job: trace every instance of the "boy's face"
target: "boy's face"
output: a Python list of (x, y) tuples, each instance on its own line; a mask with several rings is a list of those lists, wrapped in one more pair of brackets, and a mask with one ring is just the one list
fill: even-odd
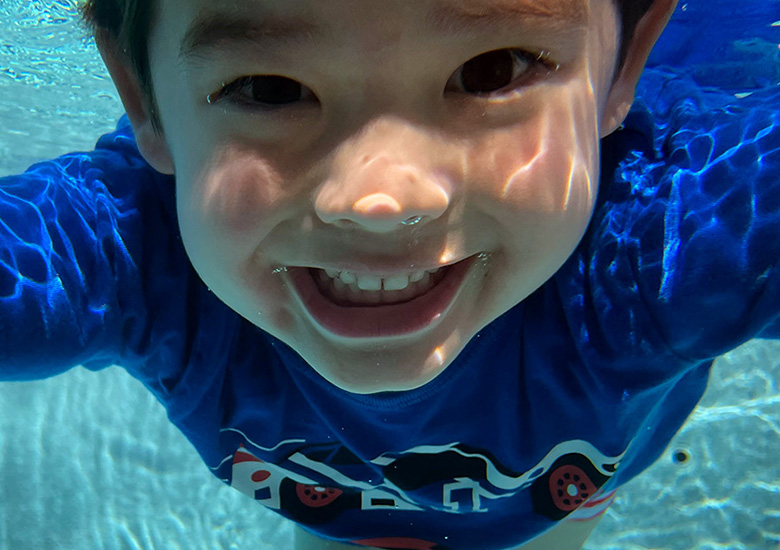
[[(616, 57), (618, 21), (612, 0), (265, 0), (163, 0), (150, 43), (152, 71), (166, 144), (176, 175), (180, 226), (188, 254), (203, 280), (218, 297), (248, 320), (290, 345), (323, 377), (346, 390), (362, 393), (410, 389), (423, 385), (442, 372), (478, 331), (539, 288), (568, 258), (587, 228), (599, 183), (599, 139), (619, 123), (605, 113)], [(382, 277), (385, 292), (365, 290), (336, 297), (333, 280), (322, 270), (342, 271), (341, 280), (370, 289)], [(405, 277), (442, 266), (432, 278), (409, 284)]]

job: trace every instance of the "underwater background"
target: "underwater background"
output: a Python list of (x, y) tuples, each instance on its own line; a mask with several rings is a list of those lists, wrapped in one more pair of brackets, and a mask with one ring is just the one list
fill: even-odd
[[(78, 368), (48, 381), (0, 384), (0, 550), (112, 549), (276, 550), (290, 547), (291, 525), (213, 477), (185, 438), (167, 421), (164, 410), (144, 387), (118, 367), (95, 373)], [(742, 550), (780, 549), (780, 342), (753, 341), (717, 360), (705, 398), (656, 464), (621, 490), (612, 508), (585, 547), (589, 550)], [(22, 172), (32, 163), (72, 151), (91, 150), (99, 135), (111, 131), (123, 110), (93, 42), (79, 25), (76, 0), (39, 1), (1, 0), (0, 17), (0, 176)], [(685, 67), (701, 86), (719, 87), (738, 99), (760, 88), (780, 85), (780, 0), (696, 0), (681, 3), (649, 64)]]

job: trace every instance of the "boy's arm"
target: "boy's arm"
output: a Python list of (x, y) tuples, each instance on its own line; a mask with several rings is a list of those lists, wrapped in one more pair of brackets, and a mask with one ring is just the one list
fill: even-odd
[(662, 149), (675, 168), (667, 174), (670, 205), (664, 215), (664, 254), (657, 278), (658, 315), (665, 323), (667, 340), (675, 343), (678, 352), (689, 357), (715, 357), (754, 337), (780, 338), (780, 87), (774, 86), (741, 98), (716, 91), (702, 90), (698, 99), (691, 97), (677, 102), (668, 119), (674, 129), (663, 142)]
[(596, 213), (581, 257), (583, 282), (590, 311), (583, 314), (585, 318), (597, 314), (598, 322), (589, 326), (613, 327), (591, 341), (602, 341), (606, 353), (623, 348), (629, 337), (639, 351), (664, 348), (677, 356), (695, 361), (716, 357), (755, 337), (780, 337), (780, 91), (780, 87), (759, 90), (744, 98), (709, 89), (699, 89), (685, 76), (650, 71), (640, 86), (639, 96), (656, 116), (649, 152), (628, 155), (617, 167)]
[[(117, 363), (132, 350), (143, 348), (147, 325), (147, 310), (140, 265), (145, 255), (142, 230), (154, 211), (139, 206), (151, 192), (155, 178), (161, 178), (138, 155), (125, 120), (118, 131), (102, 138), (94, 152), (69, 155), (33, 166), (23, 175), (0, 179), (0, 380), (36, 379), (51, 376), (77, 365), (99, 368)], [(160, 218), (151, 222), (159, 227), (165, 214), (160, 213)]]

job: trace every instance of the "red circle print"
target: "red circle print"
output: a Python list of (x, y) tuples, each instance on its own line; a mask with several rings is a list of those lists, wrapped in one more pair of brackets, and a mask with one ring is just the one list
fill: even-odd
[(305, 506), (317, 508), (327, 506), (337, 499), (344, 491), (332, 488), (328, 488), (314, 485), (306, 485), (298, 483), (296, 486), (296, 492), (299, 499)]
[(267, 471), (263, 470), (259, 470), (253, 473), (252, 473), (251, 477), (252, 481), (260, 483), (264, 481), (270, 477), (271, 473)]
[(569, 465), (558, 467), (550, 476), (549, 481), (549, 489), (555, 506), (561, 510), (566, 512), (570, 512), (576, 509), (596, 492), (596, 487), (584, 471), (577, 466)]

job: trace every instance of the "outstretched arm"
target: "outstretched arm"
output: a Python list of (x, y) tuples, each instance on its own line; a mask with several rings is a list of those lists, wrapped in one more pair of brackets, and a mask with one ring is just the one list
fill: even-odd
[(94, 152), (73, 154), (35, 165), (22, 175), (0, 179), (0, 379), (15, 380), (48, 377), (80, 364), (96, 368), (115, 364), (126, 351), (146, 323), (143, 284), (140, 276), (143, 251), (142, 231), (145, 214), (138, 206), (156, 176), (134, 151), (134, 146), (128, 128), (103, 137)]
[[(716, 357), (757, 336), (780, 338), (780, 88), (768, 88), (743, 98), (710, 89), (701, 89), (684, 75), (650, 70), (640, 89), (639, 101), (648, 104), (655, 118), (654, 134), (646, 151), (629, 153), (616, 167), (607, 187), (601, 190), (602, 206), (596, 210), (584, 260), (587, 283), (576, 287), (590, 289), (591, 311), (599, 315), (597, 326), (620, 327), (643, 338), (636, 345), (664, 348), (693, 361)], [(626, 331), (601, 335), (608, 347), (625, 347)]]

